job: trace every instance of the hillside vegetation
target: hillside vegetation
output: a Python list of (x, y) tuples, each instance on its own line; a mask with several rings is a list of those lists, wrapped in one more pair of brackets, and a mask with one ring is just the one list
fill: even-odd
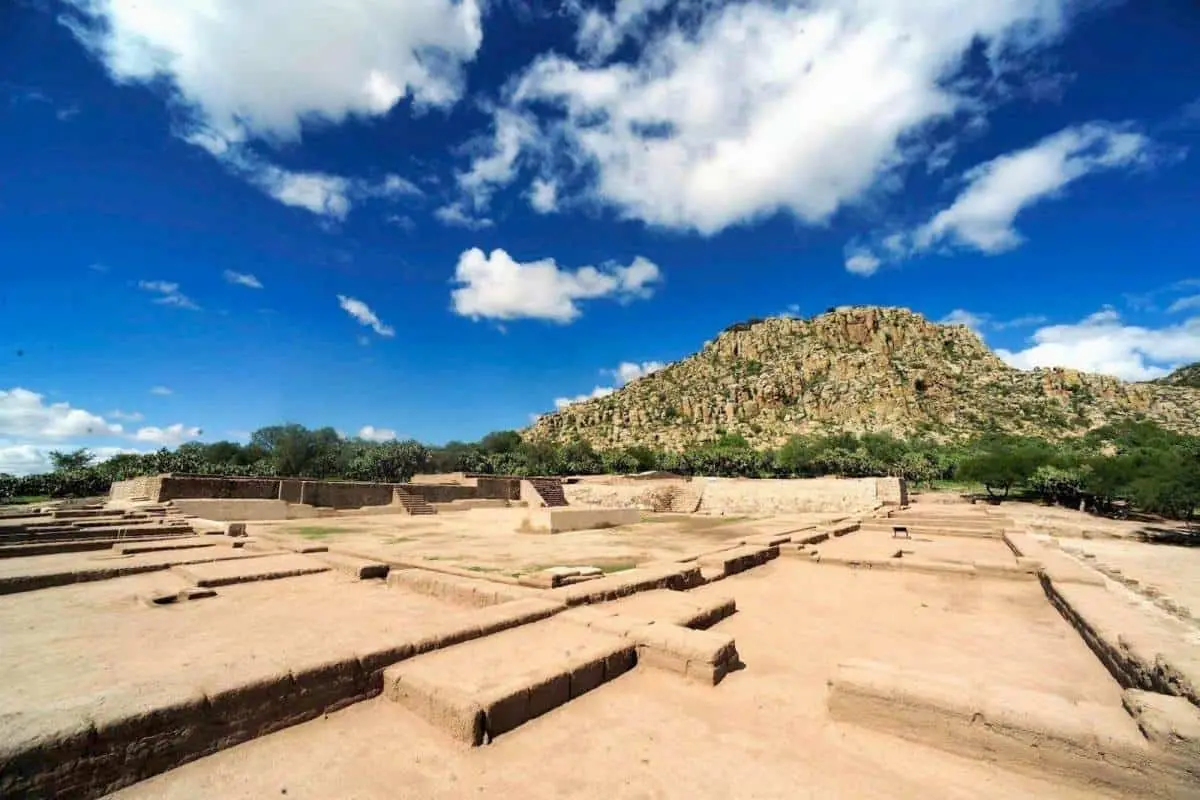
[(902, 308), (852, 307), (837, 309), (808, 320), (773, 318), (732, 325), (695, 354), (604, 397), (575, 404), (540, 418), (526, 433), (527, 438), (563, 442), (582, 440), (599, 449), (637, 445), (675, 451), (728, 434), (743, 436), (754, 448), (778, 448), (794, 434), (887, 432), (901, 438), (928, 437), (943, 441), (964, 440), (986, 433), (1003, 433), (1057, 440), (1125, 420), (1145, 418), (1177, 432), (1191, 433), (1200, 428), (1200, 392), (1181, 381), (1130, 384), (1113, 377), (1063, 369), (1016, 370), (1003, 362), (968, 327), (934, 324), (918, 314)]

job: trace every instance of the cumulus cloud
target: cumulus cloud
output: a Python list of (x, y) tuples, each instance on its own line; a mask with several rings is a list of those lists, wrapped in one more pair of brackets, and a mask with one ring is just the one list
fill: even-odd
[(247, 273), (241, 273), (231, 270), (224, 270), (223, 275), (224, 279), (229, 283), (255, 289), (261, 289), (264, 287), (255, 275)]
[(153, 301), (157, 304), (192, 310), (199, 310), (199, 306), (182, 292), (178, 283), (159, 280), (146, 281), (141, 279), (138, 283), (138, 288), (149, 293), (157, 295)]
[[(61, 444), (52, 446), (26, 443), (17, 444), (0, 442), (0, 473), (23, 475), (50, 472), (52, 468), (51, 451), (55, 450), (68, 451), (79, 449), (77, 444)], [(144, 451), (131, 448), (105, 446), (87, 448), (93, 457), (92, 463), (101, 462), (120, 454), (138, 454)]]
[(580, 317), (580, 301), (604, 298), (626, 301), (648, 298), (653, 294), (653, 285), (662, 279), (656, 264), (638, 255), (628, 266), (610, 264), (602, 267), (585, 266), (574, 270), (560, 268), (552, 257), (525, 263), (516, 261), (502, 248), (487, 254), (477, 247), (461, 253), (453, 280), (459, 287), (452, 290), (452, 307), (457, 314), (475, 319), (511, 320), (524, 318), (545, 320), (565, 324)]
[(997, 350), (997, 355), (1011, 365), (1023, 369), (1058, 366), (1111, 375), (1130, 381), (1142, 381), (1164, 376), (1180, 365), (1200, 360), (1200, 317), (1194, 317), (1175, 325), (1159, 328), (1149, 328), (1126, 324), (1115, 309), (1105, 308), (1076, 323), (1042, 327), (1032, 335), (1030, 347), (1019, 351)]
[(419, 108), (449, 107), (463, 92), (463, 65), (473, 59), (482, 41), (481, 8), (477, 0), (427, 0), (399, 3), (382, 0), (345, 0), (333, 11), (324, 0), (267, 0), (247, 4), (238, 0), (180, 0), (168, 3), (141, 3), (130, 0), (66, 0), (70, 10), (59, 18), (120, 83), (160, 83), (170, 88), (174, 107), (180, 112), (176, 127), (184, 139), (207, 150), (230, 169), (282, 203), (335, 219), (344, 219), (357, 197), (399, 197), (421, 191), (399, 175), (372, 182), (314, 171), (294, 171), (277, 166), (252, 150), (251, 141), (274, 143), (298, 140), (305, 122), (339, 123), (352, 116), (370, 118), (384, 115), (406, 97)]
[(138, 422), (144, 420), (144, 415), (139, 412), (124, 412), (120, 410), (113, 410), (106, 415), (116, 420), (131, 422)]
[(334, 9), (324, 0), (177, 0), (165, 4), (128, 0), (66, 0), (73, 9), (60, 18), (76, 37), (103, 62), (115, 81), (147, 83), (164, 79), (193, 118), (228, 138), (259, 137), (295, 141), (310, 118), (338, 124), (350, 116), (373, 117), (384, 115), (406, 97), (419, 106), (446, 107), (460, 98), (463, 88), (463, 64), (473, 59), (482, 41), (481, 8), (477, 0), (426, 0), (398, 3), (388, 0), (343, 0)]
[(354, 298), (339, 294), (337, 297), (340, 307), (361, 324), (372, 329), (379, 336), (389, 338), (395, 335), (395, 329), (382, 322), (372, 309), (365, 303)]
[(17, 387), (10, 390), (0, 390), (0, 435), (24, 438), (40, 438), (56, 440), (72, 437), (118, 435), (123, 432), (122, 425), (108, 422), (102, 417), (64, 402), (47, 404), (43, 395)]
[[(915, 255), (937, 247), (973, 249), (986, 254), (996, 254), (1018, 247), (1024, 241), (1013, 223), (1021, 212), (1043, 201), (1060, 196), (1067, 186), (1088, 175), (1102, 171), (1139, 166), (1151, 161), (1153, 147), (1149, 139), (1123, 125), (1095, 122), (1068, 128), (1045, 138), (1031, 147), (1003, 155), (973, 168), (963, 175), (966, 186), (949, 206), (936, 213), (929, 221), (909, 232), (891, 234), (883, 243), (883, 253), (894, 260)], [(860, 248), (846, 263), (847, 270), (861, 274), (871, 274), (856, 267), (855, 259), (870, 258), (878, 264), (879, 258)]]
[(615, 386), (597, 386), (589, 393), (577, 395), (573, 397), (559, 397), (554, 400), (555, 407), (560, 410), (573, 404), (603, 397), (613, 394), (619, 387), (663, 369), (667, 364), (657, 361), (631, 362), (627, 361), (619, 364), (616, 368), (600, 370), (602, 374), (611, 375), (615, 380)]
[(165, 386), (159, 385), (153, 387), (149, 390), (151, 394), (161, 396), (168, 396), (173, 394), (173, 390)]
[(138, 441), (146, 442), (165, 447), (175, 447), (187, 441), (195, 440), (202, 435), (203, 431), (198, 427), (189, 427), (179, 422), (166, 427), (148, 426), (138, 428), (131, 437)]
[[(518, 137), (521, 155), (512, 157), (511, 139), (499, 142), (475, 158), (475, 165), (503, 163), (499, 181), (515, 174), (524, 157), (542, 179), (558, 170), (576, 174), (589, 197), (648, 224), (709, 234), (782, 211), (806, 223), (822, 224), (844, 205), (861, 200), (884, 179), (899, 176), (901, 167), (931, 155), (915, 141), (932, 126), (976, 117), (988, 108), (991, 81), (965, 75), (968, 52), (982, 53), (995, 77), (1012, 71), (1026, 56), (1055, 41), (1065, 28), (1068, 0), (1001, 0), (862, 3), (855, 0), (813, 0), (804, 4), (755, 1), (726, 4), (686, 4), (680, 18), (649, 33), (645, 21), (664, 9), (660, 0), (620, 0), (611, 13), (584, 12), (579, 32), (583, 63), (554, 53), (541, 56), (513, 83), (496, 115), (525, 120), (536, 110), (549, 109), (534, 133)], [(629, 35), (644, 40), (637, 60), (602, 63)]]
[(371, 425), (365, 425), (358, 431), (358, 438), (374, 442), (385, 442), (394, 440), (398, 437), (395, 429), (377, 428)]

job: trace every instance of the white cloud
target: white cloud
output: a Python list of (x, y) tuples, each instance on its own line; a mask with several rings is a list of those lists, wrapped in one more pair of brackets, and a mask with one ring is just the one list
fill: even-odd
[(165, 386), (159, 385), (153, 387), (149, 390), (151, 394), (162, 396), (168, 396), (173, 394), (173, 390)]
[(407, 232), (413, 232), (416, 227), (415, 222), (407, 215), (392, 214), (385, 217), (385, 221)]
[(962, 325), (978, 333), (983, 327), (987, 318), (964, 309), (954, 309), (939, 321), (945, 325)]
[(1020, 351), (997, 350), (997, 355), (1011, 365), (1023, 369), (1058, 366), (1111, 375), (1127, 380), (1140, 381), (1161, 377), (1180, 365), (1200, 360), (1200, 317), (1194, 317), (1176, 325), (1154, 329), (1124, 324), (1116, 310), (1105, 308), (1074, 324), (1054, 325), (1038, 329), (1031, 338), (1032, 346)]
[[(894, 260), (912, 256), (940, 246), (973, 249), (988, 254), (997, 254), (1018, 247), (1024, 241), (1013, 224), (1020, 213), (1042, 201), (1060, 196), (1068, 185), (1090, 174), (1106, 170), (1135, 167), (1151, 162), (1153, 146), (1148, 138), (1121, 125), (1094, 122), (1068, 128), (1043, 139), (1031, 147), (1003, 155), (972, 168), (962, 176), (967, 184), (950, 206), (938, 212), (926, 223), (909, 232), (890, 234), (882, 244), (883, 254)], [(864, 257), (879, 260), (876, 256), (860, 249)], [(856, 271), (848, 260), (845, 267), (852, 272)]]
[(191, 310), (199, 310), (199, 306), (181, 292), (178, 283), (158, 280), (148, 281), (142, 280), (138, 282), (138, 289), (157, 295), (153, 303)]
[(415, 197), (424, 195), (422, 190), (412, 182), (396, 174), (387, 174), (381, 182), (368, 187), (370, 193), (380, 197), (389, 198)]
[(1188, 310), (1200, 309), (1200, 294), (1196, 295), (1192, 295), (1179, 298), (1173, 301), (1167, 309), (1169, 313), (1176, 313)]
[(224, 279), (229, 283), (255, 289), (261, 289), (264, 287), (255, 275), (247, 273), (241, 273), (231, 270), (224, 270), (223, 275)]
[(457, 202), (439, 208), (434, 211), (434, 216), (440, 221), (449, 226), (465, 228), (471, 230), (479, 230), (490, 227), (494, 224), (492, 220), (485, 217), (474, 217), (466, 210), (461, 202)]
[(124, 412), (120, 410), (113, 410), (106, 415), (113, 419), (121, 421), (134, 422), (138, 422), (144, 420), (144, 415), (139, 412)]
[(279, 201), (331, 219), (344, 219), (357, 197), (394, 198), (421, 192), (406, 179), (391, 174), (377, 183), (314, 171), (292, 171), (275, 165), (255, 152), (250, 143), (258, 138), (272, 144), (298, 140), (306, 122), (339, 124), (348, 118), (385, 116), (399, 101), (410, 97), (418, 108), (451, 106), (463, 91), (463, 65), (473, 59), (482, 41), (481, 8), (476, 0), (423, 0), (401, 3), (384, 0), (345, 0), (332, 9), (325, 0), (178, 0), (166, 4), (128, 0), (66, 0), (72, 11), (59, 18), (104, 64), (115, 81), (167, 85), (180, 116), (176, 127), (183, 139), (207, 150), (231, 170)]
[(953, 310), (939, 321), (943, 325), (963, 325), (980, 334), (986, 329), (999, 330), (1040, 325), (1047, 322), (1047, 317), (1040, 315), (1024, 315), (1009, 319), (995, 319), (991, 314), (980, 314), (959, 308)]
[(654, 373), (666, 367), (665, 363), (657, 361), (631, 362), (626, 361), (619, 364), (616, 368), (601, 370), (602, 374), (608, 374), (614, 377), (616, 385), (604, 387), (596, 386), (591, 393), (578, 395), (573, 397), (559, 397), (554, 399), (555, 407), (560, 410), (573, 404), (603, 397), (613, 394), (618, 388), (628, 383)]
[(51, 463), (49, 455), (50, 449), (31, 444), (0, 444), (0, 474), (20, 475), (35, 474), (51, 471)]
[(362, 325), (369, 327), (380, 336), (389, 338), (394, 336), (395, 332), (394, 328), (383, 323), (367, 304), (357, 299), (339, 294), (337, 297), (340, 307), (354, 318)]
[(538, 178), (532, 182), (529, 194), (529, 201), (532, 208), (539, 213), (545, 214), (552, 213), (557, 210), (558, 204), (557, 194), (558, 190), (557, 185), (554, 181)]
[(651, 374), (664, 368), (667, 364), (657, 361), (645, 361), (643, 362), (621, 362), (616, 369), (604, 371), (615, 377), (620, 386)]
[(554, 400), (556, 408), (560, 410), (568, 406), (573, 404), (603, 397), (613, 394), (616, 388), (612, 387), (602, 387), (596, 386), (591, 393), (578, 395), (573, 397), (559, 397)]
[(998, 253), (1018, 246), (1022, 240), (1014, 225), (1015, 218), (1023, 210), (1045, 199), (1054, 197), (1069, 184), (1093, 172), (1143, 163), (1151, 144), (1142, 134), (1104, 123), (1092, 123), (1066, 129), (1044, 139), (1032, 147), (1002, 156), (973, 168), (964, 176), (969, 184), (952, 204), (914, 232), (912, 245), (918, 250), (925, 250), (941, 242), (977, 249), (985, 253)]
[(638, 255), (628, 266), (608, 265), (600, 268), (586, 266), (573, 270), (560, 268), (552, 257), (526, 263), (518, 262), (502, 249), (494, 249), (489, 256), (478, 247), (462, 252), (457, 265), (454, 280), (459, 286), (452, 291), (453, 310), (462, 316), (503, 320), (527, 318), (569, 323), (580, 315), (579, 301), (611, 297), (620, 301), (651, 297), (653, 290), (652, 285), (662, 279), (659, 268), (652, 262)]
[(641, 38), (645, 32), (645, 26), (651, 15), (667, 7), (671, 0), (617, 0), (612, 14), (606, 15), (595, 9), (582, 9), (576, 39), (579, 50), (594, 61), (602, 61), (607, 58), (629, 37)]
[(856, 250), (851, 250), (847, 255), (845, 262), (845, 267), (849, 272), (866, 277), (874, 274), (880, 266), (881, 262), (879, 258), (866, 251)]
[[(82, 447), (75, 444), (62, 444), (51, 446), (28, 443), (7, 443), (0, 441), (0, 473), (19, 475), (35, 474), (49, 472), (53, 469), (50, 453), (55, 450), (70, 452)], [(93, 455), (92, 463), (101, 462), (120, 454), (139, 454), (144, 451), (130, 448), (106, 446), (85, 448)]]
[(73, 408), (67, 403), (45, 404), (43, 395), (19, 387), (8, 390), (0, 390), (0, 435), (24, 438), (63, 439), (71, 437), (120, 435), (123, 430), (120, 424), (110, 423), (100, 416), (79, 408)]
[(358, 438), (374, 442), (383, 442), (395, 440), (397, 436), (395, 429), (377, 428), (371, 425), (365, 425), (358, 431)]
[(462, 64), (473, 59), (482, 41), (481, 9), (476, 0), (420, 0), (398, 3), (391, 0), (343, 0), (333, 7), (325, 0), (176, 0), (166, 3), (131, 0), (68, 0), (75, 12), (61, 17), (68, 29), (104, 63), (115, 81), (150, 83), (164, 78), (193, 119), (231, 139), (249, 136), (281, 140), (299, 139), (302, 124), (310, 120), (339, 123), (351, 116), (374, 117), (383, 115), (408, 96), (419, 106), (444, 107), (456, 102), (463, 90)]
[(135, 440), (154, 444), (159, 446), (170, 447), (177, 446), (187, 441), (193, 440), (201, 436), (203, 432), (200, 427), (190, 427), (177, 423), (166, 427), (148, 426), (139, 428), (131, 437)]
[[(896, 179), (905, 164), (926, 158), (931, 147), (916, 140), (934, 124), (978, 116), (988, 105), (988, 89), (995, 81), (966, 76), (967, 54), (978, 47), (996, 77), (1057, 38), (1064, 29), (1068, 0), (901, 1), (815, 0), (802, 4), (755, 1), (726, 4), (687, 4), (676, 21), (646, 39), (636, 62), (580, 63), (553, 53), (540, 58), (514, 83), (498, 113), (525, 119), (536, 110), (549, 109), (537, 132), (520, 138), (521, 150), (543, 179), (561, 169), (579, 175), (593, 198), (647, 224), (711, 233), (781, 211), (811, 225), (825, 223), (839, 208), (862, 199), (885, 178)], [(658, 0), (624, 1), (609, 16), (585, 14), (579, 40), (594, 59), (605, 55), (628, 34), (642, 36), (646, 15), (662, 5)], [(521, 164), (499, 141), (474, 163)]]

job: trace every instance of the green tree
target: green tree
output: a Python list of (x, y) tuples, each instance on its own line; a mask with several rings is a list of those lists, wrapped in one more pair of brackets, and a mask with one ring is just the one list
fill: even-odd
[(1001, 497), (1006, 497), (1014, 486), (1025, 484), (1031, 479), (1038, 468), (1052, 462), (1052, 453), (1044, 442), (1000, 436), (981, 442), (980, 450), (960, 463), (956, 476), (962, 480), (982, 483), (990, 496), (995, 497), (997, 489), (1002, 491)]
[(49, 456), (54, 472), (66, 472), (85, 469), (91, 463), (94, 457), (90, 450), (82, 448), (71, 451), (62, 451), (56, 450), (50, 451)]
[(513, 453), (518, 451), (523, 443), (519, 432), (511, 430), (490, 432), (480, 440), (479, 446), (485, 453), (490, 454)]

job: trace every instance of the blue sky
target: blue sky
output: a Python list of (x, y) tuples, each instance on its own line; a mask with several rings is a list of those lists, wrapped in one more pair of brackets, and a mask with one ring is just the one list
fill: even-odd
[(523, 425), (562, 402), (599, 393), (693, 351), (731, 322), (774, 314), (812, 315), (840, 304), (904, 305), (935, 319), (969, 323), (1013, 365), (1060, 365), (1145, 380), (1200, 357), (1200, 12), (1193, 3), (1089, 0), (925, 0), (745, 2), (374, 0), (193, 0), (156, 4), (126, 0), (18, 0), (0, 9), (0, 265), (0, 472), (42, 469), (49, 449), (86, 445), (106, 453), (233, 437), (285, 419), (380, 439), (394, 434), (435, 443)]

